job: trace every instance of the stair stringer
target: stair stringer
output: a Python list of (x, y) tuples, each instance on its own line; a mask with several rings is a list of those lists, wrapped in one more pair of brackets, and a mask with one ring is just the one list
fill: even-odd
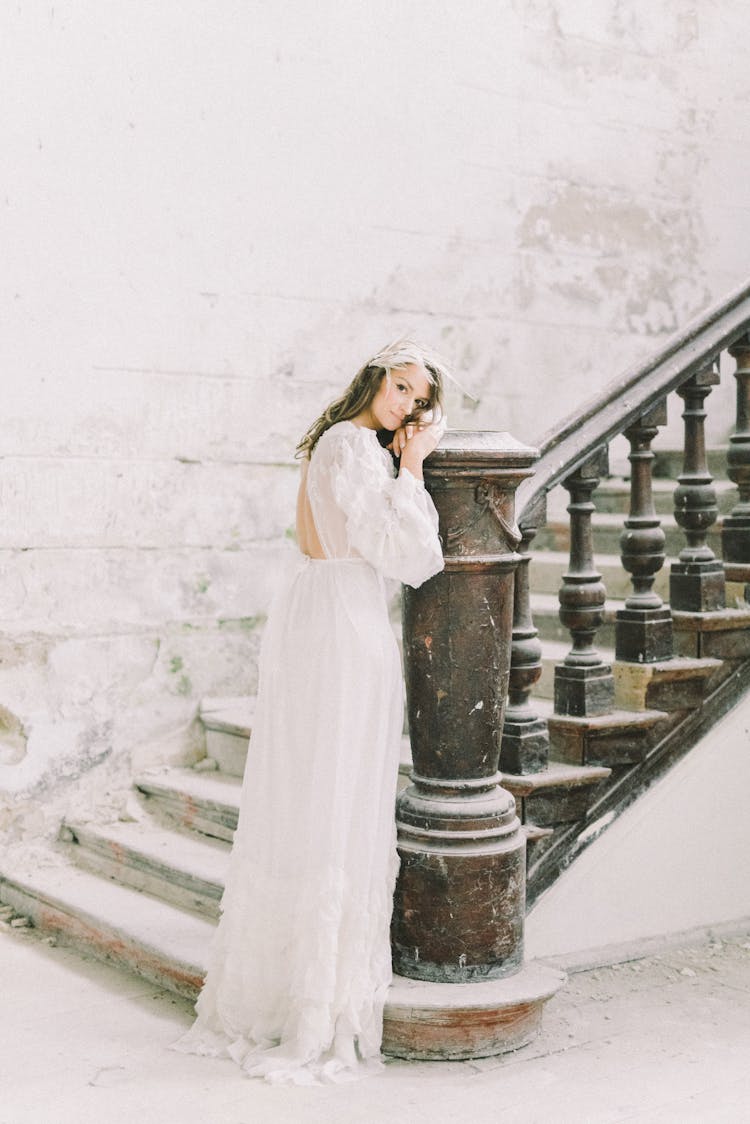
[(738, 663), (726, 664), (716, 676), (714, 686), (700, 707), (686, 712), (653, 747), (641, 763), (624, 769), (609, 781), (599, 797), (592, 802), (584, 818), (557, 831), (538, 860), (530, 864), (527, 873), (527, 912), (531, 909), (544, 891), (548, 889), (565, 869), (595, 840), (644, 792), (696, 746), (703, 736), (750, 691), (750, 659)]

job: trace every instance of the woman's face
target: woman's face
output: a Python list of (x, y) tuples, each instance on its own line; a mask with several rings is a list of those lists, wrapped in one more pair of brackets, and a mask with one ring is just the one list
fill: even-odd
[(375, 428), (393, 431), (399, 428), (409, 416), (415, 412), (429, 407), (432, 388), (424, 368), (416, 364), (411, 364), (405, 367), (393, 370), (382, 378), (380, 386), (370, 406), (370, 414)]

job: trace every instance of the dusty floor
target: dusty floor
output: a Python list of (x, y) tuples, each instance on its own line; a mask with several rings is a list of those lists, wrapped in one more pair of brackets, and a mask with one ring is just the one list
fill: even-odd
[(0, 1032), (0, 1124), (193, 1124), (307, 1124), (313, 1122), (413, 1124), (535, 1124), (601, 1124), (624, 1121), (670, 1124), (750, 1121), (750, 933), (660, 953), (641, 960), (575, 974), (547, 1008), (543, 1033), (533, 1044), (513, 1055), (467, 1063), (390, 1063), (381, 1076), (343, 1086), (306, 1089), (272, 1087), (240, 1076), (232, 1062), (188, 1057), (165, 1048), (191, 1021), (190, 1005), (128, 974), (44, 942), (36, 933), (0, 926), (0, 972), (3, 1017)]

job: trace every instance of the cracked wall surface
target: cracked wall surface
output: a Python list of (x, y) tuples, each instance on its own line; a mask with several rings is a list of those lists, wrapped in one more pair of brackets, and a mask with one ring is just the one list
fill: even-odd
[[(294, 560), (295, 441), (370, 352), (404, 331), (441, 348), (470, 396), (452, 387), (447, 408), (453, 427), (505, 429), (527, 443), (712, 301), (747, 279), (749, 221), (747, 124), (750, 80), (740, 52), (750, 20), (744, 3), (536, 0), (415, 3), (201, 3), (114, 5), (64, 0), (52, 6), (8, 6), (0, 14), (3, 152), (1, 204), (0, 361), (3, 411), (0, 454), (0, 789), (11, 794), (1, 812), (11, 831), (49, 830), (67, 795), (40, 817), (36, 793), (69, 791), (77, 771), (95, 778), (79, 789), (116, 802), (135, 761), (188, 760), (202, 750), (195, 709), (201, 696), (252, 692), (258, 644), (272, 592)], [(709, 439), (723, 441), (731, 425), (733, 382), (727, 375), (709, 405)], [(667, 440), (679, 434), (679, 410), (673, 403)]]

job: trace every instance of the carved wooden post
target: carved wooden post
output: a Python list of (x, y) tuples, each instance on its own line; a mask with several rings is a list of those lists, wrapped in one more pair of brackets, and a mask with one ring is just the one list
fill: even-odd
[(736, 430), (730, 438), (728, 457), (728, 476), (739, 488), (739, 501), (731, 513), (723, 520), (722, 541), (724, 562), (750, 565), (750, 335), (746, 335), (729, 348), (729, 352), (737, 360), (736, 377)]
[(632, 575), (633, 591), (625, 601), (625, 608), (618, 611), (616, 619), (616, 657), (621, 660), (651, 663), (670, 658), (673, 652), (672, 620), (670, 611), (653, 588), (654, 577), (664, 564), (665, 535), (654, 507), (652, 491), (652, 464), (654, 457), (650, 444), (658, 431), (667, 421), (666, 400), (661, 400), (639, 418), (625, 433), (630, 443), (631, 483), (630, 510), (620, 542), (623, 567)]
[(528, 774), (542, 771), (547, 767), (549, 755), (549, 735), (546, 720), (538, 716), (529, 700), (529, 696), (542, 671), (542, 646), (532, 619), (529, 585), (530, 546), (538, 527), (546, 518), (546, 495), (535, 510), (526, 514), (526, 525), (521, 527), (522, 538), (519, 547), (519, 563), (515, 574), (513, 620), (508, 704), (506, 708), (501, 746), (500, 767), (502, 772), (512, 774)]
[(614, 704), (614, 679), (611, 666), (604, 663), (594, 644), (595, 635), (602, 622), (606, 591), (600, 575), (594, 568), (591, 517), (595, 509), (591, 497), (599, 483), (600, 477), (608, 471), (608, 449), (602, 447), (562, 483), (572, 498), (567, 509), (570, 515), (570, 564), (559, 593), (561, 622), (571, 631), (573, 645), (564, 662), (555, 668), (554, 696), (556, 713), (574, 716), (589, 716), (611, 712)]
[(677, 391), (685, 403), (683, 414), (685, 424), (684, 467), (674, 494), (676, 522), (684, 529), (688, 544), (680, 553), (678, 562), (672, 564), (670, 576), (670, 602), (673, 610), (704, 612), (725, 608), (725, 582), (723, 566), (716, 558), (706, 540), (708, 531), (717, 518), (718, 508), (711, 475), (707, 466), (704, 425), (706, 414), (703, 402), (720, 378), (714, 362), (692, 375)]
[(512, 796), (499, 785), (499, 751), (509, 674), (514, 572), (519, 560), (515, 549), (521, 539), (514, 522), (514, 493), (521, 480), (530, 475), (536, 453), (502, 433), (450, 432), (425, 464), (425, 481), (438, 509), (446, 562), (445, 570), (417, 590), (404, 589), (404, 644), (408, 710), (414, 766), (411, 785), (401, 793), (396, 806), (401, 866), (395, 897), (392, 933), (393, 960), (395, 972), (413, 979), (451, 983), (502, 978), (517, 971), (522, 962), (525, 903), (525, 843)]

